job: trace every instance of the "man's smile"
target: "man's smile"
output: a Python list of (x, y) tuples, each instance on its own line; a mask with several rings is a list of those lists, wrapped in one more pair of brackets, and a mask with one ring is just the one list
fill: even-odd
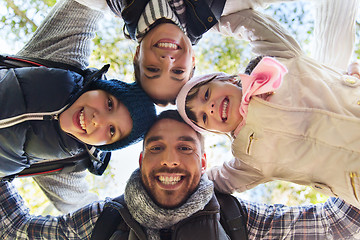
[(183, 174), (176, 174), (178, 173), (172, 174), (166, 173), (160, 173), (162, 174), (157, 174), (155, 177), (160, 188), (167, 190), (173, 190), (177, 189), (181, 186), (183, 181), (185, 177)]

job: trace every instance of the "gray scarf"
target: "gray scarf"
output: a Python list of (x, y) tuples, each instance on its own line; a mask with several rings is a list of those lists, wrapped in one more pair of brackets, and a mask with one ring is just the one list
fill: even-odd
[(125, 201), (132, 216), (139, 224), (146, 228), (146, 232), (149, 240), (160, 240), (160, 229), (168, 228), (174, 225), (180, 221), (203, 209), (213, 196), (213, 183), (208, 178), (206, 174), (202, 175), (199, 185), (197, 189), (182, 206), (175, 209), (164, 209), (155, 204), (151, 198), (148, 195), (141, 182), (140, 170), (138, 169), (133, 172), (126, 186), (125, 193)]

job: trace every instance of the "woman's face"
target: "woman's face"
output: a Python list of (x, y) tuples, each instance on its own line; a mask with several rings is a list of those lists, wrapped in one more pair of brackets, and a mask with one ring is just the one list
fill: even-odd
[(197, 121), (197, 125), (205, 129), (217, 131), (224, 133), (229, 133), (236, 129), (242, 120), (239, 109), (240, 109), (242, 94), (241, 88), (229, 81), (224, 81), (214, 80), (200, 87), (198, 93), (195, 98), (190, 101), (187, 105), (195, 114)]
[(188, 81), (195, 65), (195, 61), (194, 52), (190, 40), (178, 26), (170, 23), (162, 23), (157, 26), (146, 34), (139, 46), (136, 53), (135, 58), (138, 62), (140, 71), (140, 83), (146, 93), (152, 98), (158, 100), (164, 100), (171, 101), (175, 99), (182, 86)]
[(116, 99), (114, 96), (102, 90), (91, 90), (93, 91), (88, 91), (81, 95), (70, 107), (60, 114), (59, 120), (61, 129), (67, 133), (72, 135), (84, 143), (97, 146), (113, 143), (124, 138), (129, 135), (132, 129), (133, 123), (132, 119), (128, 110), (124, 104)]

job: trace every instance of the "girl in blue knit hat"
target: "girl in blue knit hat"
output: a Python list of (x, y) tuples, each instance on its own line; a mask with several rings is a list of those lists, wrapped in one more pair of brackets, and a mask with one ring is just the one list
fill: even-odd
[(90, 149), (92, 148), (104, 151), (110, 151), (123, 148), (140, 140), (151, 124), (156, 115), (154, 105), (151, 100), (136, 83), (130, 84), (115, 80), (108, 81), (100, 79), (102, 70), (97, 72), (88, 80), (81, 75), (67, 70), (42, 67), (26, 67), (0, 70), (0, 99), (2, 106), (0, 113), (0, 137), (1, 141), (0, 152), (0, 177), (15, 174), (28, 167), (34, 162), (45, 160), (68, 157), (78, 152), (82, 148)]

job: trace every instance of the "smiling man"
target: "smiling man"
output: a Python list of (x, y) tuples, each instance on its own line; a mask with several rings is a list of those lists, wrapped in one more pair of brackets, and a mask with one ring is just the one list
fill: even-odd
[[(203, 138), (182, 120), (177, 112), (173, 110), (169, 110), (160, 114), (157, 120), (145, 137), (143, 150), (140, 156), (140, 168), (134, 171), (127, 184), (124, 194), (114, 199), (96, 202), (84, 207), (73, 213), (56, 217), (49, 216), (43, 217), (30, 215), (22, 200), (11, 183), (0, 182), (0, 239), (118, 239), (123, 240), (156, 239), (160, 240), (177, 239), (197, 240), (202, 239), (210, 240), (265, 239), (356, 239), (360, 238), (360, 211), (337, 198), (330, 198), (326, 203), (314, 205), (289, 207), (282, 205), (267, 205), (234, 198), (228, 195), (214, 194), (213, 185), (204, 172), (206, 168), (206, 156), (203, 150)], [(228, 229), (226, 222), (234, 223), (233, 228)], [(223, 204), (224, 199), (232, 199), (230, 203)], [(226, 213), (230, 212), (235, 213), (230, 219)]]
[(203, 150), (203, 140), (202, 136), (198, 134), (187, 125), (172, 119), (164, 119), (156, 123), (147, 134), (144, 143), (144, 149), (140, 156), (140, 162), (141, 178), (145, 188), (150, 195), (158, 205), (167, 208), (173, 208), (182, 204), (195, 190), (206, 167), (206, 156)]

